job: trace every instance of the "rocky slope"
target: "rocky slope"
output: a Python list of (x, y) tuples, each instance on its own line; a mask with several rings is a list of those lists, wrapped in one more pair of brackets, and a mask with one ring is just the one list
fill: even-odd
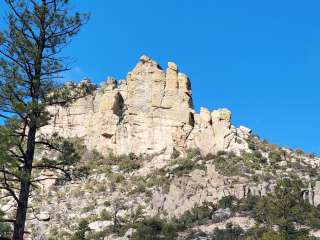
[[(134, 231), (132, 224), (144, 218), (157, 217), (164, 219), (177, 219), (184, 218), (188, 212), (208, 203), (218, 204), (221, 199), (228, 196), (233, 196), (239, 199), (244, 199), (251, 196), (261, 197), (272, 191), (277, 180), (292, 174), (298, 175), (305, 184), (305, 189), (301, 189), (301, 196), (312, 205), (316, 206), (320, 204), (320, 184), (318, 180), (319, 172), (318, 167), (319, 159), (287, 149), (276, 148), (255, 138), (256, 153), (243, 153), (238, 156), (231, 153), (221, 152), (216, 155), (202, 156), (198, 151), (188, 150), (186, 156), (170, 160), (163, 167), (156, 169), (149, 168), (149, 164), (153, 162), (154, 155), (142, 158), (130, 156), (117, 157), (113, 156), (104, 157), (100, 155), (90, 154), (90, 150), (83, 150), (81, 163), (89, 168), (88, 176), (71, 182), (50, 184), (45, 186), (35, 194), (32, 200), (32, 206), (35, 212), (31, 214), (28, 228), (32, 234), (29, 235), (30, 239), (71, 239), (79, 227), (79, 223), (84, 219), (88, 222), (87, 239), (130, 239), (130, 234)], [(201, 222), (186, 230), (179, 233), (179, 239), (200, 239), (198, 238), (188, 238), (191, 232), (201, 232), (205, 240), (217, 228), (224, 229), (231, 223), (239, 226), (243, 229), (252, 228), (256, 222), (251, 216), (245, 213), (233, 213), (228, 209), (218, 209), (211, 215), (212, 220)], [(120, 232), (115, 233), (112, 231), (116, 214), (118, 223), (122, 226)], [(262, 163), (256, 158), (257, 152), (267, 155), (267, 162)], [(278, 151), (283, 151), (283, 155), (275, 163), (273, 154)], [(239, 161), (240, 165), (234, 166), (234, 160)], [(133, 160), (139, 165), (130, 165)], [(227, 161), (221, 164), (222, 159)]]

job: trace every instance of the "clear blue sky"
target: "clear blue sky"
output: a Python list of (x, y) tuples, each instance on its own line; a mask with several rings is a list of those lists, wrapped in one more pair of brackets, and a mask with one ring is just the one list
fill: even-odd
[(173, 61), (177, 63), (181, 71), (189, 75), (192, 82), (194, 102), (197, 109), (201, 106), (207, 106), (210, 110), (227, 106), (233, 113), (233, 122), (236, 126), (243, 124), (253, 129), (256, 133), (270, 142), (295, 148), (302, 148), (309, 152), (320, 154), (320, 105), (320, 0), (303, 1), (299, 0), (270, 0), (266, 1), (248, 0), (231, 0), (227, 1), (209, 0), (164, 0), (160, 1), (140, 0), (87, 0), (71, 2), (77, 10), (91, 12), (92, 17), (90, 22), (64, 53), (75, 58), (74, 69), (66, 77), (78, 80), (87, 76), (97, 83), (109, 76), (125, 78), (127, 72), (132, 69), (143, 53), (158, 61), (165, 68), (167, 61)]

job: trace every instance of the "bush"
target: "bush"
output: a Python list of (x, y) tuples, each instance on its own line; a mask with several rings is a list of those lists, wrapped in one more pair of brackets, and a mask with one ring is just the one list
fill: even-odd
[(185, 152), (187, 152), (187, 158), (189, 159), (193, 159), (199, 157), (197, 158), (201, 158), (201, 153), (199, 149), (195, 148), (191, 149), (189, 149)]
[(257, 150), (257, 147), (255, 143), (251, 142), (248, 143), (248, 148), (253, 151)]
[(190, 210), (186, 211), (179, 219), (174, 219), (173, 221), (177, 229), (181, 231), (191, 227), (195, 224), (202, 224), (206, 222), (208, 220), (212, 218), (212, 216), (216, 210), (217, 209), (215, 205), (207, 202), (206, 202), (202, 204), (204, 205), (199, 206), (195, 206)]
[(100, 213), (100, 217), (99, 215), (100, 220), (111, 220), (112, 218), (111, 214), (105, 209), (103, 209)]
[(308, 231), (301, 229), (303, 230), (295, 230), (289, 235), (283, 232), (278, 232), (271, 228), (261, 227), (257, 226), (255, 227), (250, 229), (246, 232), (245, 237), (246, 240), (314, 240), (317, 238), (311, 237), (310, 238)]
[(282, 160), (281, 155), (278, 151), (271, 151), (273, 152), (269, 152), (268, 158), (269, 157), (271, 163), (276, 163), (281, 161)]
[(0, 239), (9, 239), (9, 235), (10, 235), (12, 230), (9, 224), (5, 223), (0, 223)]
[(236, 208), (239, 200), (236, 197), (232, 196), (225, 196), (221, 198), (218, 202), (218, 203), (217, 207), (220, 208), (224, 209), (228, 208), (233, 210), (234, 209)]
[(59, 231), (57, 228), (53, 227), (54, 228), (51, 228), (48, 238), (48, 240), (59, 240), (72, 239), (72, 237), (70, 233), (63, 230)]
[(133, 177), (132, 179), (132, 183), (134, 183), (135, 187), (130, 193), (130, 194), (141, 193), (145, 193), (147, 190), (147, 185), (148, 185), (146, 181), (143, 177)]
[(205, 165), (206, 164), (199, 164), (197, 161), (201, 159), (196, 157), (201, 157), (199, 150), (195, 149), (189, 149), (187, 152), (187, 157), (185, 158), (181, 158), (175, 159), (172, 163), (172, 165), (179, 165), (173, 169), (172, 172), (174, 174), (180, 176), (184, 174), (186, 174), (196, 169), (198, 169), (206, 171), (207, 169)]
[(111, 173), (113, 174), (109, 174), (108, 178), (111, 183), (111, 184), (120, 183), (125, 180), (124, 176), (120, 174), (116, 173)]
[(250, 195), (246, 198), (242, 199), (238, 202), (238, 211), (253, 212), (257, 204), (260, 199), (259, 197)]
[(156, 240), (161, 239), (172, 240), (176, 239), (176, 230), (175, 226), (170, 223), (167, 223), (160, 219), (156, 218), (152, 218), (148, 219), (145, 219), (143, 222), (139, 223), (135, 226), (136, 230), (132, 237), (133, 240)]
[(248, 169), (253, 170), (257, 170), (261, 169), (261, 165), (265, 164), (267, 163), (267, 159), (263, 157), (259, 151), (255, 151), (252, 153), (246, 153), (242, 155), (242, 158), (245, 165)]
[(78, 226), (77, 230), (72, 238), (72, 240), (86, 240), (86, 236), (85, 238), (86, 232), (90, 231), (90, 228), (88, 227), (89, 223), (87, 219), (81, 219), (78, 225)]
[(297, 239), (305, 236), (304, 231), (297, 231), (295, 228), (294, 223), (309, 226), (313, 228), (319, 228), (320, 224), (319, 215), (320, 213), (318, 209), (306, 202), (301, 197), (301, 189), (303, 188), (303, 184), (301, 180), (296, 178), (288, 178), (286, 177), (278, 181), (273, 192), (263, 197), (256, 203), (255, 212), (255, 220), (267, 226), (277, 226), (281, 234), (291, 239)]
[(192, 160), (188, 158), (184, 159), (185, 158), (181, 158), (174, 162), (178, 165), (176, 168), (174, 168), (172, 172), (177, 175), (180, 176), (187, 173), (192, 171), (194, 168), (196, 163), (192, 161)]
[(266, 166), (268, 162), (267, 158), (263, 157), (260, 151), (256, 150), (250, 153), (243, 152), (241, 156), (238, 156), (231, 152), (219, 152), (214, 158), (214, 164), (218, 172), (223, 175), (228, 176), (246, 175), (248, 173), (252, 174), (256, 170), (260, 170), (265, 164)]
[(119, 165), (119, 168), (125, 172), (131, 172), (138, 169), (142, 166), (143, 157), (141, 156), (139, 156), (139, 157), (132, 153), (131, 153), (128, 155), (123, 155), (117, 156), (110, 152), (108, 157), (107, 158), (107, 164), (112, 165)]
[(224, 153), (221, 152), (217, 154), (214, 160), (214, 164), (216, 168), (217, 171), (221, 174), (227, 176), (232, 176), (241, 175), (244, 171), (244, 166), (241, 158), (232, 153)]
[(163, 169), (160, 169), (156, 172), (148, 175), (145, 180), (146, 182), (146, 186), (150, 188), (151, 187), (158, 186), (156, 187), (161, 187), (164, 193), (168, 193), (169, 191), (171, 182), (169, 177), (166, 176), (167, 172)]
[(235, 226), (231, 223), (227, 223), (226, 228), (227, 229), (218, 229), (216, 228), (213, 233), (213, 240), (240, 240), (244, 239), (244, 230), (240, 227), (236, 225)]
[(271, 229), (259, 228), (261, 229), (256, 229), (253, 231), (248, 231), (246, 234), (246, 240), (282, 240), (286, 240), (286, 238), (284, 236), (277, 232)]

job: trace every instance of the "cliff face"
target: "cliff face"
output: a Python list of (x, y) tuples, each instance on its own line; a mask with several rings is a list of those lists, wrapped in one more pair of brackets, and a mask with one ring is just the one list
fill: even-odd
[(157, 154), (164, 159), (168, 159), (175, 150), (183, 153), (188, 148), (198, 148), (203, 154), (214, 153), (221, 150), (230, 150), (238, 152), (242, 149), (248, 149), (245, 140), (250, 134), (250, 130), (244, 127), (236, 128), (230, 124), (231, 112), (226, 109), (221, 109), (210, 112), (205, 108), (201, 108), (200, 113), (195, 113), (193, 106), (191, 85), (187, 76), (179, 71), (175, 63), (169, 62), (168, 67), (165, 71), (153, 60), (143, 55), (133, 71), (129, 72), (126, 80), (121, 80), (118, 85), (114, 79), (110, 78), (96, 91), (74, 102), (69, 107), (57, 106), (48, 109), (53, 116), (51, 123), (42, 129), (42, 134), (51, 134), (56, 132), (65, 137), (82, 137), (89, 149), (96, 149), (101, 153), (106, 154), (111, 151), (116, 154)]

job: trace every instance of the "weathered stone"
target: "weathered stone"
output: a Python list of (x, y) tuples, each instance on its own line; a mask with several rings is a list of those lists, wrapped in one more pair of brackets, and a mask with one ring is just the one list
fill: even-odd
[(42, 212), (38, 214), (37, 213), (36, 218), (40, 221), (49, 221), (50, 219), (50, 214), (47, 212)]
[(231, 118), (231, 114), (230, 110), (229, 110), (225, 108), (221, 109), (219, 109), (212, 112), (212, 118), (215, 123), (219, 122), (220, 121), (230, 122)]
[(195, 123), (201, 128), (207, 128), (212, 126), (211, 112), (206, 108), (202, 107), (200, 109), (200, 114), (196, 114), (195, 117)]
[(172, 181), (168, 193), (164, 193), (156, 189), (153, 193), (152, 208), (152, 213), (156, 215), (161, 212), (167, 212), (170, 217), (177, 216), (181, 216), (182, 214), (196, 205), (200, 205), (205, 202), (211, 202), (215, 203), (223, 197), (232, 195), (239, 199), (246, 197), (249, 195), (261, 196), (265, 195), (272, 190), (273, 186), (268, 183), (250, 183), (247, 179), (239, 177), (236, 178), (223, 176), (216, 172), (214, 165), (206, 164), (207, 171), (195, 170), (190, 173), (181, 177), (176, 176)]
[(168, 62), (168, 68), (176, 72), (178, 71), (178, 69), (177, 65), (173, 62)]
[(320, 181), (316, 181), (314, 188), (314, 201), (313, 199), (314, 203), (314, 206), (318, 206), (320, 203)]
[(250, 128), (240, 125), (239, 130), (243, 132), (243, 133), (250, 134), (252, 131)]
[(106, 228), (113, 225), (113, 222), (111, 221), (97, 221), (90, 223), (88, 226), (91, 230), (96, 231), (96, 232), (105, 230)]
[[(188, 77), (179, 71), (175, 63), (169, 62), (167, 70), (163, 71), (155, 61), (146, 56), (142, 56), (139, 62), (127, 76), (127, 80), (121, 80), (118, 86), (116, 80), (110, 77), (102, 84), (101, 88), (74, 102), (68, 107), (57, 106), (48, 108), (53, 117), (49, 125), (41, 129), (41, 134), (51, 134), (56, 132), (65, 137), (81, 137), (89, 149), (95, 149), (104, 154), (112, 151), (116, 154), (126, 154), (130, 153), (141, 154), (150, 154), (161, 153), (160, 162), (170, 158), (173, 149), (183, 152), (190, 148), (199, 148), (203, 154), (214, 153), (218, 151), (231, 149), (237, 151), (247, 146), (236, 144), (237, 129), (231, 126), (231, 112), (226, 109), (215, 110), (211, 113), (205, 108), (201, 108), (200, 114), (196, 114), (193, 108), (191, 85)], [(84, 88), (90, 85), (90, 81), (86, 80), (79, 84)], [(248, 131), (242, 127), (238, 132), (247, 132), (239, 137), (246, 138)], [(75, 85), (69, 85), (73, 89), (79, 87)]]

